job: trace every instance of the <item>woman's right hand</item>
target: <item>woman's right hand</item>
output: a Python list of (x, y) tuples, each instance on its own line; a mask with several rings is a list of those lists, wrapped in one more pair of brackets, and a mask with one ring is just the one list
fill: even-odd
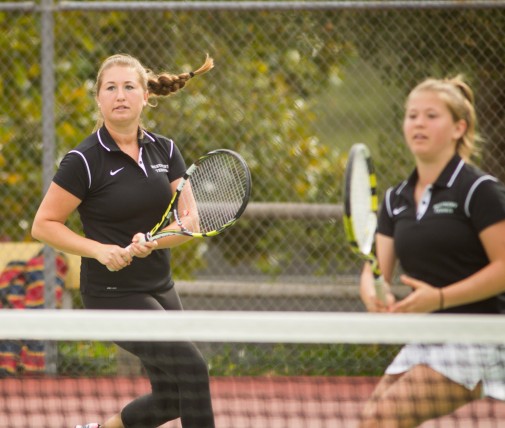
[(360, 278), (360, 296), (363, 303), (369, 312), (389, 312), (396, 300), (391, 291), (391, 286), (387, 283), (385, 281), (383, 285), (386, 298), (386, 305), (377, 295), (375, 287), (375, 282), (370, 263), (366, 262), (363, 268)]
[(95, 257), (99, 262), (107, 267), (111, 271), (117, 271), (122, 269), (126, 267), (131, 264), (133, 257), (131, 253), (125, 248), (115, 245), (101, 244), (98, 248), (98, 252)]

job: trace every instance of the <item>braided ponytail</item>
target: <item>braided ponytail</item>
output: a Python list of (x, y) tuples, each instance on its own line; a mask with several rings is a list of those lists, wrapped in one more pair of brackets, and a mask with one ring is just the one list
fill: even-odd
[(157, 75), (150, 71), (148, 71), (147, 89), (148, 89), (150, 96), (168, 96), (176, 92), (184, 87), (189, 79), (195, 76), (205, 73), (213, 68), (214, 64), (213, 59), (207, 54), (204, 64), (196, 70), (188, 73), (182, 73), (177, 75), (166, 73), (162, 73)]
[[(126, 54), (116, 54), (107, 58), (102, 64), (98, 72), (96, 82), (94, 86), (95, 97), (97, 97), (103, 82), (103, 75), (106, 70), (115, 66), (128, 67), (134, 69), (138, 74), (140, 83), (145, 91), (148, 91), (150, 97), (168, 96), (183, 88), (188, 80), (197, 75), (205, 73), (213, 68), (214, 64), (213, 60), (207, 53), (205, 62), (201, 67), (194, 71), (177, 75), (173, 75), (168, 73), (164, 73), (157, 75), (150, 70), (145, 68), (138, 59)], [(99, 110), (98, 117), (95, 126), (94, 131), (98, 130), (103, 124), (103, 119)], [(150, 104), (152, 107), (156, 104)]]

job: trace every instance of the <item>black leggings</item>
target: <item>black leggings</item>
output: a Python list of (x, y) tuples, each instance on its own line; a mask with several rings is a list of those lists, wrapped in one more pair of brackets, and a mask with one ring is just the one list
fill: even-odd
[[(184, 428), (215, 428), (211, 400), (207, 365), (198, 349), (190, 342), (126, 342), (122, 341), (115, 343), (138, 357), (142, 363), (150, 380), (152, 390), (149, 394), (139, 397), (125, 406), (121, 412), (121, 418), (125, 428), (154, 428), (174, 419), (181, 418), (181, 423)], [(81, 295), (86, 309), (161, 310), (182, 310), (182, 305), (174, 287), (169, 290), (159, 293), (147, 294), (137, 293), (125, 296), (111, 297), (100, 297)]]

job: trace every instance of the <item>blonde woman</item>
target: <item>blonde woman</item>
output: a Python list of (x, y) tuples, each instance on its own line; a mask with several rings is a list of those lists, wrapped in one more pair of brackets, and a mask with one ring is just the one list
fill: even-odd
[[(141, 123), (142, 111), (151, 98), (167, 96), (183, 88), (188, 80), (211, 69), (214, 63), (208, 56), (202, 67), (193, 72), (174, 75), (167, 73), (155, 74), (131, 56), (119, 54), (106, 58), (99, 70), (96, 82), (96, 100), (100, 115), (95, 132), (65, 156), (36, 214), (32, 228), (33, 237), (57, 249), (82, 257), (80, 290), (85, 309), (143, 310), (183, 310), (170, 271), (170, 249), (191, 238), (171, 236), (144, 245), (139, 243), (139, 232), (149, 230), (163, 214), (186, 168), (184, 160), (178, 148), (171, 139), (146, 130)], [(91, 423), (77, 428), (143, 428), (159, 426), (179, 417), (184, 428), (214, 428), (207, 364), (192, 343), (134, 342), (120, 342), (120, 346), (139, 357), (151, 382), (152, 391), (126, 405), (121, 412), (101, 424)], [(79, 212), (85, 236), (79, 235), (67, 227), (66, 220), (75, 209)]]
[[(361, 297), (368, 310), (398, 313), (430, 313), (499, 314), (505, 312), (505, 187), (494, 178), (470, 164), (476, 138), (476, 122), (473, 92), (466, 82), (459, 76), (451, 79), (428, 79), (416, 86), (407, 98), (403, 127), (405, 140), (414, 158), (415, 168), (410, 176), (397, 185), (387, 190), (380, 212), (377, 239), (377, 247), (379, 262), (386, 281), (390, 284), (397, 258), (405, 274), (399, 278), (413, 290), (406, 298), (397, 302), (390, 292), (387, 305), (382, 305), (375, 297), (370, 266), (366, 265), (361, 277)], [(361, 428), (382, 427), (416, 427), (426, 420), (451, 413), (462, 405), (485, 396), (505, 401), (505, 346), (454, 344), (429, 345), (413, 344), (404, 347), (389, 367), (367, 403), (362, 416)]]

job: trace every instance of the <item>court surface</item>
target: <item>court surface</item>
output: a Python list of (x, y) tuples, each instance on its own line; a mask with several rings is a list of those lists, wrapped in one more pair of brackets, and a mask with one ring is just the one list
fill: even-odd
[[(214, 377), (210, 379), (217, 428), (295, 428), (354, 427), (364, 401), (372, 390), (377, 378), (355, 377)], [(114, 378), (29, 378), (0, 380), (0, 428), (53, 427), (72, 427), (78, 423), (102, 421), (116, 412), (132, 398), (145, 393), (149, 390), (148, 382), (144, 377)], [(491, 400), (481, 400), (458, 410), (455, 414), (440, 420), (423, 424), (422, 428), (444, 427), (485, 428), (505, 426), (505, 404)], [(164, 428), (181, 428), (178, 422), (164, 424)]]

